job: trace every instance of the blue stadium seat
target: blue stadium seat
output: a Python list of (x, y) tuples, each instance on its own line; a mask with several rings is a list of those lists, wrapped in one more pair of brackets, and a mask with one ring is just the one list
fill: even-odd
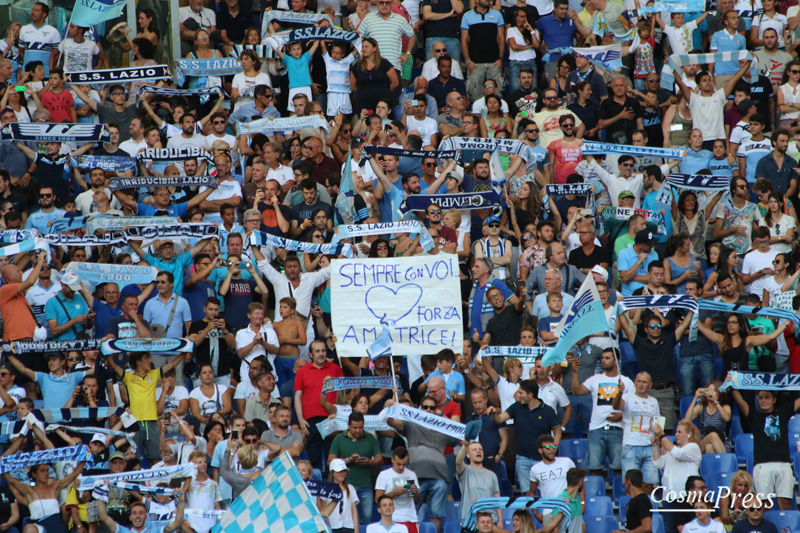
[(652, 518), (652, 526), (651, 524), (652, 533), (664, 533), (664, 527), (663, 518), (657, 513), (653, 513)]
[(789, 446), (790, 453), (793, 453), (797, 451), (797, 443), (800, 442), (800, 432), (794, 432), (790, 431), (788, 434), (788, 438)]
[(460, 490), (460, 486), (457, 479), (453, 477), (450, 484), (451, 486), (451, 492), (454, 501), (461, 501), (462, 498)]
[[(680, 402), (680, 418), (682, 419), (685, 417), (686, 413), (691, 405), (694, 398), (693, 396), (682, 396)], [(697, 418), (693, 422), (697, 426)]]
[(630, 342), (626, 341), (621, 341), (619, 344), (621, 360), (621, 363), (636, 362), (638, 361), (637, 356)]
[(747, 458), (745, 469), (751, 476), (753, 475), (754, 463), (754, 457), (750, 454)]
[(732, 413), (732, 416), (730, 424), (729, 437), (733, 442), (737, 436), (744, 433), (742, 428), (741, 423), (740, 417), (738, 413)]
[(460, 520), (456, 522), (448, 521), (444, 523), (444, 533), (461, 533), (461, 524)]
[(510, 481), (506, 479), (507, 480), (500, 480), (499, 482), (500, 492), (501, 496), (506, 497), (513, 497), (513, 486)]
[(800, 418), (796, 415), (790, 418), (788, 426), (788, 431), (790, 434), (795, 433), (800, 433)]
[(710, 492), (717, 492), (722, 487), (730, 487), (731, 481), (737, 469), (734, 469), (729, 472), (718, 472), (710, 474), (707, 476), (703, 476), (708, 490)]
[(777, 527), (777, 531), (786, 531), (787, 533), (795, 531), (800, 531), (800, 511), (785, 511), (771, 510), (764, 513), (764, 518), (774, 523)]
[(613, 504), (611, 498), (607, 496), (598, 496), (588, 497), (587, 495), (585, 505), (585, 516), (598, 516), (613, 515)]
[[(430, 509), (429, 504), (426, 502), (422, 503), (417, 511), (418, 518), (418, 522), (430, 521)], [(379, 520), (379, 514), (376, 507), (373, 513), (373, 519)]]
[(433, 523), (429, 521), (426, 521), (419, 524), (420, 528), (420, 533), (437, 533), (436, 527)]
[(747, 458), (748, 456), (753, 454), (754, 450), (753, 434), (741, 434), (736, 436), (734, 442), (735, 452), (740, 465), (746, 464)]
[(367, 525), (363, 525), (363, 524), (359, 526), (359, 533), (366, 533), (367, 529)]
[(559, 447), (559, 455), (563, 457), (568, 457), (575, 463), (576, 467), (586, 468), (588, 465), (588, 439), (565, 439), (560, 442)]
[(793, 469), (795, 477), (795, 479), (800, 479), (800, 452), (796, 452), (792, 454), (793, 458)]
[(446, 522), (453, 521), (461, 522), (461, 507), (462, 503), (455, 501), (448, 501), (446, 505), (446, 515), (445, 520)]
[(627, 508), (629, 505), (631, 497), (626, 495), (619, 498), (618, 504), (619, 508), (619, 518), (621, 526), (625, 526), (627, 518), (626, 516)]
[(703, 454), (700, 461), (699, 472), (702, 477), (705, 478), (714, 473), (734, 471), (738, 469), (738, 460), (736, 455), (732, 453), (724, 453), (720, 454)]
[(619, 523), (616, 517), (612, 515), (608, 515), (604, 516), (584, 516), (584, 522), (586, 526), (586, 532), (590, 531), (593, 533), (611, 533), (619, 528)]
[(588, 498), (595, 496), (605, 496), (606, 492), (605, 485), (605, 480), (600, 476), (586, 476), (584, 481), (585, 493), (585, 497)]
[(625, 495), (624, 481), (622, 475), (618, 475), (613, 478), (612, 484), (612, 496), (614, 501), (618, 504), (621, 497)]

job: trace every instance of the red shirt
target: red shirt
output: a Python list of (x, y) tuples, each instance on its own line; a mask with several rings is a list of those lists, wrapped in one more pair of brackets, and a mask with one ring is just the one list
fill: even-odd
[[(330, 376), (334, 378), (339, 377), (343, 377), (343, 370), (337, 365), (326, 361), (322, 368), (316, 368), (312, 361), (299, 369), (294, 380), (294, 391), (303, 391), (302, 400), (303, 417), (307, 420), (317, 417), (327, 417), (329, 414), (321, 405), (319, 400), (325, 378)], [(335, 403), (336, 399), (336, 392), (327, 393), (328, 402)]]
[(565, 184), (569, 174), (574, 173), (578, 163), (584, 159), (581, 151), (580, 144), (576, 141), (566, 142), (562, 139), (551, 142), (548, 146), (547, 151), (555, 156), (554, 180), (556, 184)]
[[(461, 417), (461, 409), (459, 404), (451, 400), (447, 400), (445, 404), (440, 406), (439, 407), (445, 417), (452, 420), (453, 417), (456, 416)], [(444, 449), (444, 454), (452, 454), (454, 451), (454, 447), (449, 446)]]
[(42, 105), (51, 113), (51, 123), (73, 123), (71, 112), (75, 104), (73, 97), (69, 91), (64, 90), (56, 95), (51, 91), (45, 92), (41, 98)]

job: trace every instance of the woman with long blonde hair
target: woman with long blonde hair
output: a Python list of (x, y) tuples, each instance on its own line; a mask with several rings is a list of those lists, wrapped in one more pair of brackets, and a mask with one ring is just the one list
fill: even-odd
[[(730, 492), (721, 498), (719, 506), (720, 518), (728, 531), (731, 531), (735, 522), (746, 518), (746, 514), (744, 511), (744, 496), (753, 492), (754, 482), (750, 474), (743, 470), (739, 470), (732, 476), (730, 484)], [(716, 487), (708, 487), (713, 491), (717, 489)]]

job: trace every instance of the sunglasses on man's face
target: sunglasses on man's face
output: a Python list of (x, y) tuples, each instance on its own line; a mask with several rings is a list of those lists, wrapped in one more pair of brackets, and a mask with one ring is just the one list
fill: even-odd
[(421, 408), (423, 410), (435, 410), (435, 406), (431, 405), (422, 405)]

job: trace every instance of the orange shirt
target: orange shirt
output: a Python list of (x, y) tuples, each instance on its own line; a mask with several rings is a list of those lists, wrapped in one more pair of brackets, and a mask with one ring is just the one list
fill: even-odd
[(0, 287), (0, 315), (3, 319), (3, 337), (6, 342), (33, 337), (36, 325), (31, 311), (23, 293), (18, 293), (19, 283), (12, 283)]

